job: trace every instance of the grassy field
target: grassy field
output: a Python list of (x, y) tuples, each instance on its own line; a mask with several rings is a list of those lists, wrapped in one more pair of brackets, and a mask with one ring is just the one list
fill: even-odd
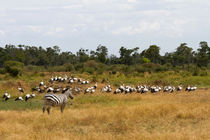
[(163, 93), (142, 95), (140, 94), (126, 94), (118, 95), (97, 93), (93, 95), (77, 95), (74, 100), (70, 101), (73, 105), (68, 104), (63, 114), (61, 114), (59, 108), (52, 108), (51, 115), (43, 114), (41, 109), (43, 102), (41, 99), (43, 95), (38, 95), (37, 99), (31, 100), (28, 102), (15, 102), (11, 100), (8, 102), (0, 101), (0, 140), (23, 139), (37, 140), (74, 139), (87, 139), (94, 140), (103, 139), (101, 140), (114, 139), (124, 140), (131, 139), (147, 139), (151, 140), (158, 139), (173, 140), (177, 139), (188, 140), (197, 140), (210, 139), (210, 90), (198, 90), (194, 92), (183, 92), (172, 94), (167, 94)]
[[(27, 102), (15, 102), (14, 99), (18, 96), (23, 96), (27, 93), (31, 93), (31, 87), (36, 87), (42, 79), (48, 86), (52, 86), (47, 82), (51, 76), (62, 76), (70, 74), (62, 72), (58, 73), (41, 72), (43, 73), (29, 72), (24, 74), (20, 77), (14, 78), (8, 75), (0, 75), (0, 140), (22, 139), (39, 140), (70, 139), (85, 139), (96, 140), (100, 139), (104, 140), (113, 139), (125, 140), (130, 139), (147, 139), (151, 140), (158, 139), (173, 140), (177, 139), (186, 140), (197, 140), (210, 139), (210, 91), (208, 88), (210, 85), (210, 75), (204, 76), (190, 76), (189, 74), (182, 72), (177, 73), (173, 72), (153, 73), (145, 73), (126, 75), (118, 73), (114, 75), (104, 74), (100, 75), (74, 74), (72, 75), (93, 81), (89, 84), (93, 86), (97, 80), (98, 83), (105, 81), (103, 84), (99, 84), (97, 92), (93, 94), (84, 95), (83, 93), (75, 96), (74, 100), (71, 100), (61, 115), (59, 108), (52, 108), (50, 116), (42, 113), (43, 99), (43, 94), (36, 94), (36, 98), (32, 99)], [(156, 94), (118, 94), (118, 95), (102, 93), (99, 92), (102, 87), (109, 83), (113, 86), (117, 86), (122, 83), (133, 85), (144, 84), (154, 84), (165, 85), (169, 84), (176, 85), (180, 84), (185, 85), (195, 85), (199, 87), (199, 90), (192, 92), (182, 92), (171, 94), (160, 93)], [(2, 96), (6, 91), (11, 94), (11, 99), (6, 102), (2, 100)], [(25, 94), (20, 94), (16, 89), (20, 86), (25, 90)], [(55, 84), (54, 86), (60, 86)]]

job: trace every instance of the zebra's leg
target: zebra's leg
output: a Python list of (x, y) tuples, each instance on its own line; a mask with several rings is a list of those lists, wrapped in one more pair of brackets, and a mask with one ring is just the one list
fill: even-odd
[(43, 114), (45, 111), (45, 105), (43, 108)]
[(65, 106), (65, 104), (61, 105), (61, 113), (63, 113)]
[(47, 109), (48, 114), (50, 114), (50, 105)]
[(43, 114), (45, 111), (46, 106), (44, 104), (43, 109)]

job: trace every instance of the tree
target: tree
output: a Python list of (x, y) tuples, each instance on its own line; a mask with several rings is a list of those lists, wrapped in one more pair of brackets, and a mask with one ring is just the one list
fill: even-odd
[(174, 52), (174, 61), (176, 65), (180, 65), (184, 67), (184, 64), (188, 64), (189, 67), (189, 64), (193, 62), (193, 53), (192, 51), (193, 49), (187, 46), (187, 43), (181, 43), (181, 44), (176, 50), (176, 52)]
[(77, 56), (79, 60), (79, 62), (84, 62), (88, 61), (89, 57), (88, 53), (88, 49), (86, 49), (86, 50), (81, 48), (79, 51), (78, 53), (77, 51)]
[(49, 58), (50, 59), (48, 56), (48, 55), (44, 49), (40, 46), (38, 50), (38, 60), (36, 65), (40, 66), (44, 66), (46, 67), (50, 64), (49, 60), (50, 62)]
[(120, 50), (120, 62), (123, 64), (130, 65), (134, 64), (135, 56), (137, 55), (133, 55), (136, 53), (134, 52), (137, 52), (139, 48), (138, 47), (131, 49), (127, 49), (123, 47), (121, 47)]
[(143, 51), (142, 51), (141, 55), (144, 57), (148, 58), (148, 59), (152, 61), (150, 62), (156, 63), (160, 63), (160, 56), (159, 51), (160, 53), (160, 47), (159, 47), (156, 45), (151, 45), (149, 48)]
[(148, 58), (144, 58), (142, 59), (143, 63), (150, 63), (150, 60)]
[(99, 45), (96, 50), (96, 54), (99, 61), (103, 63), (105, 63), (107, 58), (108, 48), (107, 50), (106, 46)]
[(201, 47), (197, 49), (196, 59), (197, 61), (197, 65), (200, 66), (205, 66), (206, 67), (207, 66), (209, 61), (208, 58), (208, 56), (209, 58), (208, 53), (210, 49), (207, 42), (203, 41), (204, 42), (200, 42), (199, 47)]
[(8, 72), (10, 74), (15, 77), (22, 74), (22, 72), (24, 64), (20, 62), (14, 61), (6, 61), (4, 64), (4, 65), (6, 72)]
[(118, 64), (119, 62), (119, 60), (117, 56), (112, 54), (111, 56), (110, 54), (109, 60), (109, 64)]

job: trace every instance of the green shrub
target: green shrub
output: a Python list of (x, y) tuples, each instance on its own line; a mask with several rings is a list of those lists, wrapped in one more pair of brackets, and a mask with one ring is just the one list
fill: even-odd
[(199, 74), (199, 69), (197, 68), (195, 69), (194, 70), (192, 74), (194, 76), (198, 76)]
[(207, 71), (201, 71), (200, 74), (200, 76), (207, 76), (208, 75)]
[(95, 70), (93, 69), (95, 68), (87, 67), (85, 68), (84, 68), (83, 72), (86, 72), (90, 74), (93, 74)]
[(23, 63), (15, 61), (6, 61), (4, 64), (4, 65), (6, 72), (8, 72), (10, 75), (15, 77), (22, 74), (23, 69), (24, 65)]
[(112, 74), (115, 75), (116, 73), (116, 71), (112, 71)]
[(148, 70), (144, 67), (140, 65), (139, 65), (137, 66), (136, 67), (136, 71), (140, 73), (143, 73), (147, 71)]
[(45, 71), (45, 68), (41, 66), (28, 65), (27, 67), (26, 65), (26, 70), (29, 71), (41, 72)]
[(56, 66), (52, 67), (49, 67), (48, 70), (50, 72), (65, 72), (66, 70), (67, 69), (63, 66)]
[(97, 74), (103, 74), (104, 71), (106, 71), (107, 67), (105, 64), (99, 63), (97, 69)]
[(75, 70), (73, 65), (69, 63), (65, 64), (64, 63), (65, 70), (66, 72), (70, 72)]
[(76, 71), (82, 71), (84, 66), (83, 63), (79, 63), (74, 66), (74, 67)]
[(45, 75), (45, 73), (40, 73), (39, 75), (42, 77), (46, 76)]
[(143, 57), (145, 58), (142, 59), (143, 63), (150, 63), (151, 61), (147, 58)]
[(98, 66), (98, 63), (94, 60), (90, 60), (86, 62), (85, 62), (84, 66), (86, 67), (93, 68), (96, 70)]
[(5, 74), (6, 72), (6, 70), (4, 68), (0, 68), (0, 74)]

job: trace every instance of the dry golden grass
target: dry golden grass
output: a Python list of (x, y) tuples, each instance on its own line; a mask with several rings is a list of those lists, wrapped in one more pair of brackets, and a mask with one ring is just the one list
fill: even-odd
[[(107, 94), (103, 97), (109, 97), (111, 103), (99, 104), (102, 102), (83, 103), (85, 104), (76, 103), (71, 106), (67, 106), (67, 107), (62, 115), (58, 108), (53, 108), (51, 115), (43, 114), (40, 107), (40, 110), (15, 111), (0, 111), (0, 139), (5, 140), (18, 139), (16, 140), (28, 139), (33, 140), (78, 139), (102, 140), (113, 139), (125, 140), (130, 139), (147, 139), (152, 140), (156, 139), (171, 140), (179, 139), (186, 140), (197, 140), (210, 139), (210, 90), (199, 90), (197, 91), (188, 93), (184, 92), (177, 94), (167, 94), (161, 93), (154, 95), (149, 94), (145, 95), (134, 94), (124, 95), (119, 95)], [(93, 95), (80, 95), (74, 98), (82, 98), (81, 96), (92, 98), (98, 97), (100, 93)]]

